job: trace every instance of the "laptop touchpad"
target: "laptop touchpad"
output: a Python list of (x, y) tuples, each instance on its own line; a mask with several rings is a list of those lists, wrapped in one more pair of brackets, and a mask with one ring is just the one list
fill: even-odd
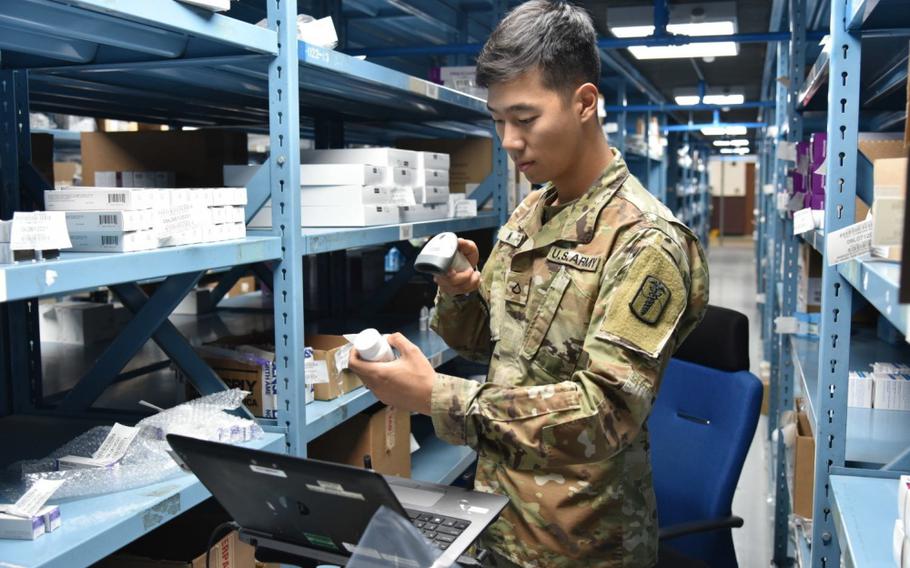
[(444, 496), (443, 492), (430, 491), (401, 486), (391, 485), (390, 487), (400, 502), (406, 505), (410, 505), (424, 508), (433, 506)]

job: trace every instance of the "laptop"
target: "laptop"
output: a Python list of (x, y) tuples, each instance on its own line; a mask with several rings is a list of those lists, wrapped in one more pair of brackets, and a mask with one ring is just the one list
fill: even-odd
[(192, 471), (241, 528), (241, 538), (267, 550), (345, 566), (375, 512), (383, 505), (406, 518), (435, 546), (444, 552), (438, 560), (444, 565), (454, 564), (488, 525), (493, 522), (509, 501), (503, 496), (380, 474), (376, 472), (344, 465), (301, 458), (169, 434), (167, 439), (182, 464)]

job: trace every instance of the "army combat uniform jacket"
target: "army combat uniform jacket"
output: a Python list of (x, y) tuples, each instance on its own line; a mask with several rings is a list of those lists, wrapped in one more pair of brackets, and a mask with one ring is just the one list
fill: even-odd
[(708, 299), (708, 275), (704, 253), (693, 234), (631, 176), (621, 156), (615, 151), (613, 160), (589, 191), (543, 224), (543, 209), (556, 192), (550, 184), (526, 197), (500, 232), (493, 252), (483, 268), (480, 290), (468, 296), (438, 295), (433, 329), (465, 358), (491, 363), (486, 384), (438, 374), (432, 393), (432, 419), (438, 437), (453, 444), (467, 444), (479, 452), (475, 489), (505, 495), (511, 500), (499, 520), (486, 531), (483, 544), (521, 566), (545, 568), (576, 566), (616, 567), (653, 565), (657, 558), (657, 522), (646, 423), (670, 354), (701, 319)]

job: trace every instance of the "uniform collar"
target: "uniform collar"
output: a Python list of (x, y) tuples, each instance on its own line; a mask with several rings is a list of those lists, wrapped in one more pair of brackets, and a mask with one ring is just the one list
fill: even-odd
[[(544, 246), (543, 242), (560, 240), (587, 243), (593, 239), (597, 218), (602, 210), (629, 176), (629, 171), (620, 152), (611, 147), (614, 158), (586, 193), (572, 203), (571, 207), (562, 211), (549, 221), (546, 227), (541, 226), (543, 209), (546, 205), (547, 198), (557, 190), (550, 181), (539, 191), (537, 200), (529, 208), (527, 213), (518, 222), (518, 229), (535, 240), (535, 247)], [(541, 232), (546, 234), (535, 237)]]

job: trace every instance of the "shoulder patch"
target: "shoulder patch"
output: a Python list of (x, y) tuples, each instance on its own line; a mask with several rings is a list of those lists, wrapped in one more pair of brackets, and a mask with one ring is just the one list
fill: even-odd
[(670, 301), (672, 294), (669, 288), (658, 277), (651, 275), (647, 275), (643, 280), (634, 298), (629, 304), (632, 311), (638, 318), (644, 322), (652, 325), (657, 323)]
[(564, 265), (581, 270), (593, 272), (597, 270), (601, 261), (602, 257), (582, 254), (571, 249), (567, 249), (558, 247), (551, 247), (547, 259), (552, 262)]

